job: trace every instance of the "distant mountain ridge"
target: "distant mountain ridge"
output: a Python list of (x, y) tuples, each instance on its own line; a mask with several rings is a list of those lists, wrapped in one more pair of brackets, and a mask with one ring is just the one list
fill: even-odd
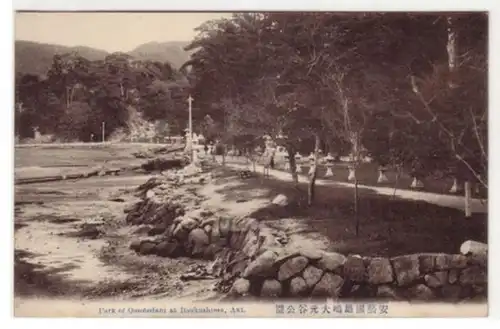
[[(77, 52), (82, 56), (90, 60), (96, 60), (103, 59), (111, 53), (103, 50), (85, 46), (76, 46), (72, 47), (54, 44), (40, 43), (31, 41), (15, 40), (15, 71), (23, 74), (27, 73), (41, 75), (45, 75), (52, 64), (54, 54), (61, 54), (71, 52)], [(140, 45), (131, 51), (126, 52), (135, 58), (142, 60), (151, 60), (163, 62), (170, 62), (174, 68), (178, 68), (189, 59), (189, 52), (184, 51), (184, 48), (189, 42), (173, 41), (171, 42), (150, 42)]]

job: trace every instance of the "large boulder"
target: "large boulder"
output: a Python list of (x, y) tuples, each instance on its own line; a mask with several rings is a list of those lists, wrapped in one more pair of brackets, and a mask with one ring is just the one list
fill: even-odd
[(323, 276), (319, 282), (315, 286), (311, 295), (320, 297), (321, 296), (338, 297), (342, 288), (344, 281), (341, 277), (335, 274), (326, 272)]
[(160, 224), (155, 226), (150, 229), (149, 230), (147, 234), (149, 235), (147, 236), (153, 236), (157, 235), (162, 234), (166, 231), (166, 227), (167, 228), (165, 224)]
[(440, 271), (432, 274), (426, 274), (424, 277), (427, 286), (432, 288), (436, 288), (441, 287), (447, 284), (448, 282), (448, 272), (444, 271)]
[(389, 283), (393, 281), (393, 271), (389, 259), (380, 257), (372, 258), (368, 266), (367, 271), (368, 282), (372, 284), (380, 284)]
[(269, 280), (265, 280), (262, 286), (261, 292), (260, 295), (262, 297), (278, 297), (281, 295), (282, 291), (282, 287), (280, 282), (276, 280), (272, 279), (267, 279)]
[(156, 246), (156, 243), (148, 241), (143, 241), (140, 246), (139, 253), (145, 255), (149, 255), (154, 254)]
[(278, 274), (278, 280), (283, 281), (301, 272), (306, 267), (308, 263), (308, 259), (306, 257), (302, 256), (297, 256), (299, 257), (294, 257), (289, 259), (283, 263), (280, 267)]
[(308, 247), (304, 247), (299, 250), (299, 254), (309, 259), (314, 261), (318, 260), (322, 258), (324, 254), (324, 252), (316, 248)]
[(346, 261), (346, 257), (343, 255), (337, 253), (331, 252), (325, 252), (324, 254), (323, 252), (321, 259), (318, 260), (318, 265), (317, 263), (318, 268), (328, 271), (339, 273), (344, 265)]
[(205, 249), (209, 243), (209, 239), (206, 233), (203, 229), (197, 228), (191, 231), (188, 236), (188, 245), (190, 246), (192, 255), (195, 256), (203, 255)]
[(364, 282), (366, 277), (365, 264), (362, 258), (354, 256), (348, 256), (344, 265), (344, 273), (347, 278), (351, 281), (356, 282)]
[(302, 275), (306, 282), (308, 286), (309, 287), (313, 287), (321, 278), (323, 274), (323, 271), (313, 266), (309, 266), (307, 267), (306, 267)]
[(287, 206), (289, 203), (288, 197), (283, 194), (279, 194), (272, 200), (272, 204), (280, 206)]
[(250, 288), (250, 283), (251, 282), (246, 279), (242, 278), (238, 278), (233, 284), (229, 293), (230, 295), (240, 297), (248, 296)]
[(437, 255), (437, 254), (428, 253), (418, 254), (419, 262), (419, 272), (424, 274), (434, 272)]
[(295, 297), (298, 296), (302, 296), (308, 289), (308, 287), (306, 281), (301, 277), (294, 277), (290, 282), (290, 286), (289, 291), (290, 289), (290, 294)]
[(468, 263), (468, 259), (466, 256), (459, 254), (449, 255), (451, 254), (441, 254), (436, 257), (435, 262), (435, 268), (438, 270), (461, 269), (466, 268)]
[(474, 266), (464, 269), (461, 273), (459, 279), (460, 284), (465, 285), (484, 285), (487, 281), (487, 275), (485, 269), (481, 268), (478, 266)]
[(156, 245), (155, 250), (155, 254), (162, 257), (169, 257), (174, 258), (180, 256), (182, 253), (182, 248), (177, 242), (173, 241), (165, 241)]
[(418, 255), (407, 255), (395, 257), (391, 259), (393, 265), (396, 278), (398, 285), (402, 286), (410, 284), (416, 280), (420, 278), (420, 264)]
[(258, 277), (270, 277), (274, 275), (275, 269), (275, 263), (277, 259), (277, 254), (272, 251), (265, 251), (247, 266), (242, 276), (245, 278)]
[(181, 217), (180, 222), (176, 227), (173, 233), (173, 236), (180, 240), (184, 240), (188, 235), (191, 230), (198, 226), (198, 222), (194, 219), (187, 217)]

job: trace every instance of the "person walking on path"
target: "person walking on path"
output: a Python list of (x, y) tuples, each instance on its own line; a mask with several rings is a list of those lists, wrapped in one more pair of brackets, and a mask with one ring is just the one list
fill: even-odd
[(270, 157), (269, 163), (269, 167), (272, 169), (274, 169), (275, 165), (275, 162), (274, 158), (275, 154), (274, 151), (272, 151)]

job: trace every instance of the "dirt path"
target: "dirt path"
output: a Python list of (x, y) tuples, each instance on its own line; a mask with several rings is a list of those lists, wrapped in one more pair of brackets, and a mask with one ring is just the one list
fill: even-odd
[[(269, 188), (253, 188), (249, 189), (245, 188), (246, 182), (238, 179), (235, 175), (218, 179), (215, 183), (207, 185), (198, 192), (207, 199), (203, 204), (203, 206), (217, 211), (221, 211), (235, 217), (241, 217), (248, 216), (260, 209), (267, 207), (272, 204), (272, 199)], [(295, 250), (301, 248), (306, 248), (326, 250), (334, 250), (334, 246), (329, 238), (322, 233), (315, 230), (304, 220), (296, 218), (283, 218), (279, 219), (273, 218), (270, 219), (260, 218), (261, 223), (265, 224), (274, 234), (285, 234), (287, 238), (286, 248), (290, 250)]]
[[(417, 191), (403, 190), (396, 190), (395, 196), (403, 199), (423, 201), (441, 206), (459, 209), (464, 209), (464, 198), (459, 196), (443, 195), (433, 193)], [(472, 212), (487, 213), (488, 209), (487, 204), (478, 199), (472, 199), (471, 206)], [(372, 186), (358, 185), (359, 188), (368, 189), (375, 191), (379, 194), (386, 195), (391, 195), (395, 192), (393, 188)], [(354, 184), (348, 183), (331, 181), (322, 179), (317, 179), (317, 185), (352, 187), (354, 187)], [(270, 170), (270, 175), (275, 178), (285, 181), (292, 181), (291, 174), (276, 170)], [(249, 166), (237, 164), (225, 164), (229, 167), (237, 169), (245, 169)], [(302, 176), (299, 176), (299, 181), (304, 183), (308, 181), (306, 177)], [(263, 173), (263, 167), (260, 165), (256, 165), (256, 170)]]

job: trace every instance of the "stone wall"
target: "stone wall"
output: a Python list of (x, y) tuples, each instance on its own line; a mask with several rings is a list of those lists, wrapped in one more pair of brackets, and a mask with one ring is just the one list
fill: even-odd
[[(487, 297), (487, 263), (486, 256), (477, 255), (421, 253), (390, 258), (382, 257), (364, 257), (357, 255), (344, 255), (333, 252), (305, 249), (293, 250), (288, 247), (286, 235), (263, 225), (255, 218), (233, 218), (218, 215), (200, 206), (202, 199), (192, 191), (188, 193), (172, 183), (156, 182), (149, 191), (142, 189), (144, 199), (128, 211), (127, 222), (136, 225), (152, 225), (149, 232), (150, 238), (132, 243), (131, 248), (142, 254), (153, 254), (165, 257), (175, 257), (184, 256), (214, 260), (209, 273), (220, 278), (219, 289), (233, 297), (256, 296), (263, 298), (325, 297), (336, 298), (443, 301), (456, 301)], [(157, 199), (158, 191), (163, 191), (169, 198)]]

